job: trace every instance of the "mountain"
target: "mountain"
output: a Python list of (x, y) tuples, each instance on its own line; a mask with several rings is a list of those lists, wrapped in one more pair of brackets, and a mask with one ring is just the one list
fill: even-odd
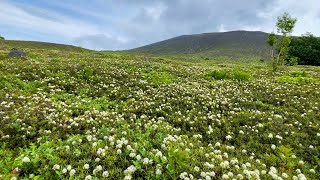
[(49, 49), (53, 50), (70, 51), (78, 51), (89, 50), (80, 47), (69, 45), (53, 43), (43, 42), (30, 41), (6, 40), (0, 40), (0, 50), (3, 49), (14, 48), (23, 49), (27, 48), (36, 49)]
[(130, 50), (136, 52), (154, 54), (172, 54), (176, 55), (183, 54), (195, 54), (212, 57), (215, 56), (240, 57), (252, 56), (259, 57), (269, 57), (269, 48), (266, 41), (268, 34), (263, 32), (257, 31), (231, 31), (229, 32), (222, 32), (208, 33), (189, 35), (184, 35), (148, 45), (137, 48)]

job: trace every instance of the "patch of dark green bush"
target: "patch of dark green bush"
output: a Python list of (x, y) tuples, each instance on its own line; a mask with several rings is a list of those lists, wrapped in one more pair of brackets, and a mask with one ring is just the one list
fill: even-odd
[(234, 71), (233, 74), (233, 79), (240, 81), (246, 81), (251, 79), (252, 77), (249, 73), (241, 71)]
[(217, 80), (228, 79), (229, 77), (228, 73), (226, 72), (228, 71), (222, 70), (215, 70), (210, 72), (206, 75), (208, 76), (205, 78), (209, 80), (212, 79)]

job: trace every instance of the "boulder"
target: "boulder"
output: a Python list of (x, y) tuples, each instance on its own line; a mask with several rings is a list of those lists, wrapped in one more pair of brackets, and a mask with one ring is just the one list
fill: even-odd
[(13, 48), (7, 56), (9, 58), (21, 58), (26, 59), (27, 54), (24, 52), (17, 50), (19, 49)]

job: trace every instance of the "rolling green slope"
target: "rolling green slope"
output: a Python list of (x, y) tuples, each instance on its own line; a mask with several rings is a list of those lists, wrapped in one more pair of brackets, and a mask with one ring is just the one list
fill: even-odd
[(22, 49), (30, 48), (31, 49), (48, 49), (53, 50), (70, 51), (80, 51), (89, 50), (83, 48), (70, 45), (59, 44), (55, 43), (41, 42), (31, 41), (5, 40), (1, 40), (0, 43), (0, 49), (7, 49), (15, 47), (15, 48)]
[(134, 49), (130, 50), (137, 52), (155, 54), (197, 54), (209, 56), (227, 56), (231, 57), (248, 56), (253, 56), (268, 57), (268, 47), (266, 43), (267, 33), (256, 31), (230, 31), (232, 32), (212, 33), (208, 33), (192, 35), (185, 35), (166, 40)]

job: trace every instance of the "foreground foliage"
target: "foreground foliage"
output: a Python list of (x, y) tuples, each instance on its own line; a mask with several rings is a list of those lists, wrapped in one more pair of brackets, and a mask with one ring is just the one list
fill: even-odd
[[(274, 76), (269, 67), (263, 63), (245, 64), (228, 64), (204, 61), (198, 63), (153, 57), (146, 60), (143, 56), (114, 53), (76, 52), (62, 53), (55, 50), (27, 50), (31, 57), (26, 61), (1, 58), (0, 63), (0, 146), (0, 179), (19, 178), (54, 179), (223, 179), (320, 179), (320, 128), (319, 124), (320, 112), (320, 88), (319, 83), (320, 69), (316, 67), (291, 67)], [(7, 51), (2, 51), (2, 58)]]

